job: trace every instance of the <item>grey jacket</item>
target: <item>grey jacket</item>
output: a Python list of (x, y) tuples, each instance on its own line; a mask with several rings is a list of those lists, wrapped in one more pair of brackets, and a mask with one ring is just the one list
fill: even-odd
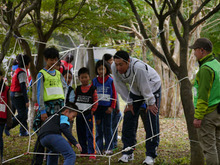
[[(157, 72), (150, 66), (142, 61), (135, 58), (130, 57), (130, 62), (128, 70), (124, 74), (120, 74), (116, 69), (115, 63), (114, 62), (111, 66), (113, 77), (114, 82), (116, 90), (121, 96), (124, 101), (131, 104), (132, 100), (129, 96), (129, 88), (132, 93), (139, 96), (143, 96), (147, 105), (152, 105), (155, 103), (155, 99), (153, 93), (157, 91), (160, 87), (161, 85), (161, 81), (159, 76)], [(126, 85), (128, 83), (129, 87)]]

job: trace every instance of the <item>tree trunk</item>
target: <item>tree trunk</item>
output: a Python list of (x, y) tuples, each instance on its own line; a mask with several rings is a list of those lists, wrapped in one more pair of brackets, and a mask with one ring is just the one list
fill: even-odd
[(88, 52), (88, 70), (89, 68), (90, 76), (91, 80), (96, 77), (95, 72), (95, 65), (94, 56), (94, 52), (92, 48), (93, 47), (89, 47)]
[[(46, 47), (46, 44), (43, 44), (39, 43), (38, 50), (37, 62), (36, 63), (36, 68), (38, 72), (44, 67), (44, 62), (43, 53)], [(45, 42), (46, 43), (45, 41), (40, 40), (41, 42)]]
[(1, 66), (2, 62), (5, 56), (6, 55), (9, 48), (10, 42), (12, 35), (12, 30), (9, 30), (6, 34), (6, 35), (3, 42), (1, 46), (2, 46), (0, 56), (0, 68)]
[(36, 76), (34, 77), (32, 77), (32, 87), (28, 90), (30, 90), (32, 91), (32, 95), (30, 97), (30, 105), (28, 115), (28, 122), (31, 129), (33, 128), (33, 122), (35, 115), (35, 111), (34, 106), (36, 102), (37, 104), (37, 96), (36, 85), (35, 81), (36, 83)]
[(183, 107), (187, 125), (188, 133), (190, 141), (191, 157), (191, 165), (203, 165), (205, 160), (200, 158), (204, 158), (202, 150), (200, 144), (198, 140), (198, 136), (196, 128), (195, 129), (193, 125), (194, 115), (194, 108), (192, 100), (192, 88), (189, 79), (183, 79), (185, 80), (181, 81), (180, 89), (180, 93)]

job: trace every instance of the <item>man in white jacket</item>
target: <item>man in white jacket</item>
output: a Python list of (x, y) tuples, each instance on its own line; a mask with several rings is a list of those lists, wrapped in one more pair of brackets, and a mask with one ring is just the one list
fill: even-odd
[(143, 103), (146, 103), (147, 107), (146, 112), (147, 116), (144, 122), (146, 130), (146, 139), (151, 138), (151, 139), (146, 141), (146, 158), (143, 163), (144, 164), (154, 165), (154, 160), (157, 156), (156, 150), (159, 144), (159, 111), (161, 95), (161, 81), (159, 76), (157, 72), (151, 67), (142, 61), (135, 58), (129, 57), (129, 54), (125, 51), (118, 51), (114, 56), (114, 62), (111, 67), (112, 69), (113, 78), (116, 90), (121, 96), (123, 100), (127, 103), (126, 107), (124, 111), (124, 118), (122, 132), (123, 151), (122, 156), (119, 161), (123, 162), (127, 162), (134, 159), (133, 148), (129, 148), (136, 144), (136, 133), (140, 108)]

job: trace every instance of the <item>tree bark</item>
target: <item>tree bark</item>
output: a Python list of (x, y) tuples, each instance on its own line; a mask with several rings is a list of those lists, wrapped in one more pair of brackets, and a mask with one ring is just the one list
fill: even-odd
[[(159, 21), (159, 26), (161, 42), (161, 46), (168, 62), (167, 63), (164, 58), (161, 58), (161, 54), (152, 44), (148, 39), (149, 39), (141, 19), (132, 0), (126, 0), (128, 1), (140, 27), (142, 35), (146, 41), (146, 44), (155, 55), (168, 65), (168, 63), (171, 69), (176, 75), (181, 84), (180, 89), (180, 93), (183, 107), (187, 125), (188, 133), (190, 141), (191, 157), (191, 165), (204, 165), (204, 158), (200, 144), (198, 141), (198, 137), (197, 132), (193, 125), (194, 115), (194, 109), (192, 101), (192, 97), (191, 84), (188, 77), (187, 62), (188, 44), (190, 33), (197, 26), (207, 19), (213, 14), (219, 10), (220, 4), (219, 4), (211, 11), (205, 16), (201, 19), (192, 25), (190, 24), (193, 18), (198, 14), (208, 1), (204, 2), (203, 5), (198, 8), (196, 12), (195, 12), (190, 15), (188, 20), (185, 20), (181, 12), (180, 11), (180, 7), (183, 1), (179, 0), (175, 1), (172, 0), (168, 1), (164, 1), (163, 6), (159, 14), (157, 9), (155, 5), (155, 1), (153, 0), (152, 3), (149, 1), (145, 1), (150, 5), (153, 10)], [(167, 16), (171, 16), (171, 22), (173, 26), (176, 37), (180, 43), (180, 55), (179, 53), (180, 61), (179, 66), (174, 60), (172, 56), (172, 52), (170, 52), (167, 46), (164, 29), (164, 23)], [(181, 23), (184, 30), (180, 30), (177, 25), (177, 19), (179, 19)], [(170, 10), (163, 14), (167, 2)]]
[(192, 100), (191, 84), (189, 80), (190, 79), (184, 79), (184, 80), (180, 82), (180, 94), (184, 111), (186, 121), (190, 143), (191, 157), (191, 165), (203, 165), (204, 163), (204, 158), (202, 150), (200, 144), (198, 140), (198, 136), (196, 128), (193, 127), (194, 113), (194, 108)]
[[(46, 47), (46, 44), (40, 43), (39, 42), (38, 49), (38, 56), (37, 57), (36, 68), (38, 72), (44, 67), (44, 60), (43, 53)], [(45, 41), (40, 41), (43, 42)]]
[(91, 80), (96, 77), (95, 72), (95, 65), (94, 56), (94, 52), (92, 48), (94, 47), (92, 46), (90, 46), (88, 50), (88, 68), (90, 72), (90, 76)]
[(3, 42), (2, 45), (0, 56), (0, 67), (1, 65), (1, 64), (9, 48), (10, 42), (12, 36), (12, 32), (13, 31), (9, 30), (5, 37)]

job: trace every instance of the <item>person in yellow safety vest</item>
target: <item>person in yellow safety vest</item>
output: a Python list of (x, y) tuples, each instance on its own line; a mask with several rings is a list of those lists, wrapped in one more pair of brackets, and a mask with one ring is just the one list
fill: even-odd
[(195, 128), (198, 128), (199, 140), (205, 156), (207, 165), (212, 164), (219, 164), (220, 158), (220, 143), (219, 139), (220, 135), (220, 116), (219, 112), (220, 94), (220, 63), (216, 60), (212, 54), (212, 43), (209, 39), (205, 38), (200, 38), (195, 41), (195, 43), (188, 48), (194, 49), (194, 54), (197, 59), (199, 63), (199, 70), (196, 75), (196, 78), (194, 86), (194, 104), (195, 108), (194, 121), (193, 123)]
[[(59, 112), (60, 110), (64, 105), (64, 100), (67, 87), (67, 85), (62, 75), (59, 71), (54, 69), (54, 67), (59, 58), (59, 53), (57, 49), (55, 48), (46, 48), (43, 54), (45, 59), (46, 65), (43, 69), (40, 70), (37, 76), (37, 99), (39, 106), (39, 108), (33, 124), (33, 129), (36, 130), (40, 128), (42, 124), (49, 116), (54, 115), (54, 114)], [(42, 164), (43, 160), (43, 155), (34, 155), (34, 157), (32, 161), (32, 164)], [(34, 151), (43, 153), (44, 151), (44, 147), (40, 144), (39, 140), (37, 140)]]

